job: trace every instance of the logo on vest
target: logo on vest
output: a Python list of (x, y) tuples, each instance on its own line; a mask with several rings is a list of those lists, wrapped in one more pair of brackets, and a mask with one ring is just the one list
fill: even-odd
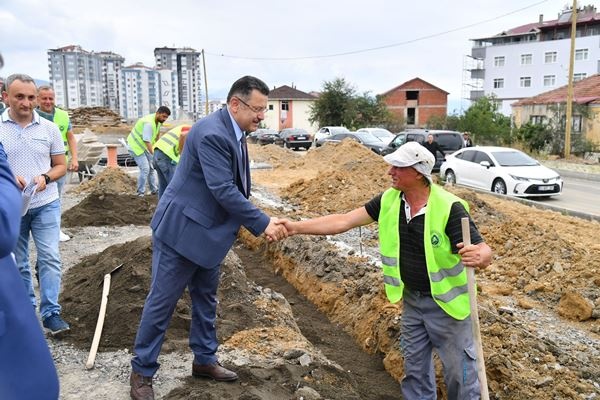
[(435, 231), (431, 233), (431, 243), (434, 248), (440, 247), (442, 243), (442, 236), (439, 232)]

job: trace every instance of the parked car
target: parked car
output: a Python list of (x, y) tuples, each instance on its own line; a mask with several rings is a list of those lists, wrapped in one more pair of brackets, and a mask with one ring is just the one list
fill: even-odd
[(258, 143), (258, 136), (260, 129), (256, 130), (258, 131), (250, 132), (246, 137), (247, 144), (248, 143), (254, 143), (254, 144)]
[[(395, 137), (383, 151), (382, 155), (390, 154), (403, 144), (410, 141), (415, 141), (421, 144), (425, 143), (429, 134), (433, 135), (434, 139), (439, 145), (446, 156), (464, 147), (462, 135), (460, 132), (444, 130), (413, 129), (401, 132)], [(444, 160), (444, 158), (440, 154), (436, 154), (436, 162), (433, 169), (434, 172), (439, 171), (440, 167)]]
[(394, 139), (395, 135), (388, 130), (383, 128), (362, 128), (357, 130), (357, 132), (366, 132), (371, 134), (379, 139), (386, 144), (386, 145), (390, 143), (392, 139)]
[(294, 150), (298, 150), (300, 148), (304, 148), (307, 150), (311, 147), (312, 143), (312, 137), (306, 130), (297, 128), (286, 128), (279, 132), (280, 137), (283, 141), (283, 146)]
[(279, 134), (276, 130), (268, 129), (259, 129), (255, 131), (256, 137), (256, 143), (263, 145), (272, 144), (283, 145), (283, 141)]
[(446, 157), (446, 161), (441, 165), (440, 176), (448, 182), (492, 191), (496, 193), (520, 197), (534, 197), (558, 195), (562, 193), (563, 181), (558, 173), (542, 165), (537, 161), (519, 150), (504, 147), (479, 146), (462, 149)]
[(381, 151), (385, 148), (385, 144), (379, 139), (373, 135), (367, 132), (349, 132), (347, 133), (342, 133), (336, 134), (324, 139), (324, 143), (338, 143), (345, 139), (354, 140), (368, 148), (377, 154), (381, 154)]
[(326, 126), (320, 128), (316, 133), (314, 137), (314, 141), (315, 147), (320, 147), (323, 143), (324, 139), (329, 137), (332, 135), (340, 133), (346, 133), (351, 132), (347, 128), (339, 126)]

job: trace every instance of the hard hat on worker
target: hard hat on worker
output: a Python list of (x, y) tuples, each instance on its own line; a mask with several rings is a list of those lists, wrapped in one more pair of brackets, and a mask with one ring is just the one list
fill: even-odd
[(431, 173), (435, 163), (435, 158), (431, 152), (417, 142), (412, 141), (404, 144), (392, 153), (384, 156), (384, 160), (390, 165), (398, 167), (411, 167), (432, 182)]

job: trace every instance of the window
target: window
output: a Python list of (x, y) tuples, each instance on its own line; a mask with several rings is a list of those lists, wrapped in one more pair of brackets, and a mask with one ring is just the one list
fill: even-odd
[(587, 60), (588, 58), (588, 49), (576, 49), (575, 52), (575, 60)]
[(581, 133), (582, 131), (582, 116), (580, 115), (573, 115), (572, 118), (572, 129), (573, 133)]
[(520, 77), (520, 87), (531, 87), (531, 77)]
[(532, 54), (522, 54), (521, 57), (521, 65), (528, 65), (532, 64)]
[(410, 90), (406, 92), (406, 100), (418, 100), (419, 91), (414, 91)]
[(281, 110), (284, 111), (289, 111), (289, 102), (284, 100), (285, 101), (281, 101)]
[(555, 52), (546, 52), (545, 55), (545, 62), (546, 64), (551, 63), (555, 63), (557, 60), (557, 52), (553, 51)]
[(494, 66), (497, 67), (503, 67), (505, 64), (505, 57), (503, 56), (498, 56), (494, 57)]
[(545, 75), (543, 79), (543, 85), (547, 87), (550, 86), (554, 86), (556, 83), (556, 76), (554, 75)]
[(573, 82), (576, 82), (586, 78), (587, 77), (587, 73), (574, 73), (573, 76)]
[(531, 115), (530, 118), (530, 122), (533, 124), (539, 125), (543, 125), (545, 122), (546, 117), (542, 115)]
[(499, 89), (504, 88), (504, 79), (502, 78), (497, 78), (493, 80), (493, 85), (494, 89)]
[(268, 108), (271, 112), (274, 108), (273, 104), (269, 104), (268, 107)]

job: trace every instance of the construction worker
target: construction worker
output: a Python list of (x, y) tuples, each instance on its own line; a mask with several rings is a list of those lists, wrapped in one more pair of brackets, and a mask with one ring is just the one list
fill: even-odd
[(127, 138), (127, 144), (129, 152), (136, 162), (140, 170), (137, 183), (137, 196), (144, 197), (146, 182), (149, 181), (150, 190), (152, 194), (157, 194), (158, 190), (153, 165), (152, 167), (153, 146), (158, 139), (161, 125), (167, 120), (171, 113), (169, 108), (165, 106), (160, 106), (155, 113), (144, 116), (137, 121)]
[[(409, 142), (383, 158), (390, 166), (388, 173), (392, 179), (392, 187), (375, 197), (363, 206), (344, 214), (336, 214), (295, 222), (283, 220), (289, 235), (302, 234), (332, 235), (378, 221), (384, 287), (388, 300), (393, 303), (403, 300), (400, 346), (404, 357), (404, 377), (401, 384), (402, 398), (409, 400), (436, 399), (435, 373), (432, 354), (435, 348), (443, 364), (448, 400), (477, 400), (480, 396), (471, 323), (466, 267), (484, 268), (491, 263), (491, 249), (484, 241), (469, 215), (467, 202), (433, 184), (431, 174), (435, 161), (434, 156), (418, 142)], [(464, 216), (469, 218), (472, 244), (464, 245), (462, 237), (461, 220)]]
[[(65, 155), (67, 158), (67, 171), (78, 172), (77, 142), (72, 130), (72, 126), (67, 112), (55, 106), (55, 93), (52, 87), (45, 85), (38, 88), (38, 112), (40, 109), (43, 113), (37, 112), (43, 117), (55, 123), (60, 130), (65, 149)], [(60, 199), (66, 180), (66, 175), (57, 180), (58, 193)], [(60, 242), (68, 241), (71, 238), (60, 230)]]
[(176, 127), (161, 136), (154, 146), (154, 150), (153, 165), (157, 172), (158, 180), (158, 197), (162, 196), (174, 173), (180, 157), (187, 134), (192, 126), (184, 124)]

